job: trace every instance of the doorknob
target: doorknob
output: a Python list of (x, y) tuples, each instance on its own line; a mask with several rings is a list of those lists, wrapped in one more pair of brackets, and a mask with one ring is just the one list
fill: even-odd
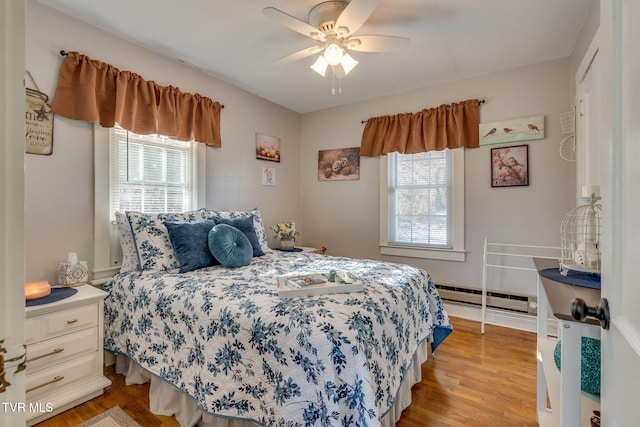
[(610, 313), (607, 298), (601, 298), (598, 306), (588, 306), (584, 300), (580, 298), (574, 298), (571, 304), (571, 313), (573, 318), (583, 323), (587, 317), (594, 317), (600, 321), (600, 324), (603, 329), (609, 329)]

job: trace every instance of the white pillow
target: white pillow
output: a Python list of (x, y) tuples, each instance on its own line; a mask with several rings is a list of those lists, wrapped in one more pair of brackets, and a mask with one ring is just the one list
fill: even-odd
[(164, 221), (181, 222), (194, 222), (209, 218), (211, 213), (203, 208), (197, 211), (178, 213), (160, 213), (154, 214), (135, 212), (125, 212), (131, 228), (140, 267), (143, 272), (152, 272), (176, 269), (180, 266), (168, 234)]
[(123, 257), (120, 272), (140, 271), (140, 266), (132, 231), (131, 226), (125, 214), (121, 212), (116, 212), (115, 214), (117, 227), (119, 232)]

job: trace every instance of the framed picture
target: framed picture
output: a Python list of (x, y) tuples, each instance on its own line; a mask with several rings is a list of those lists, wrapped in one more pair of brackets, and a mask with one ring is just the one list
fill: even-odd
[(530, 177), (528, 158), (528, 145), (515, 146), (496, 148), (491, 148), (491, 187), (529, 186), (529, 175)]
[(276, 162), (280, 162), (281, 155), (280, 142), (280, 138), (275, 137), (258, 133), (256, 133), (256, 158), (259, 159), (272, 161)]
[(318, 181), (359, 180), (360, 162), (359, 147), (350, 148), (323, 150), (319, 151), (318, 160)]
[(262, 167), (261, 170), (261, 175), (262, 185), (265, 186), (275, 186), (276, 184), (276, 168)]
[(485, 145), (501, 143), (507, 143), (521, 141), (543, 139), (545, 136), (545, 125), (544, 115), (540, 115), (504, 121), (487, 123), (482, 123), (479, 125), (480, 137), (480, 146)]

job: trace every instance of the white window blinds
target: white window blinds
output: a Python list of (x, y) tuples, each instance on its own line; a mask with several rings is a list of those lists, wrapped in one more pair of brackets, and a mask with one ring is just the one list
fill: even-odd
[(179, 141), (154, 135), (137, 135), (117, 127), (110, 129), (110, 149), (111, 177), (110, 214), (113, 219), (114, 211), (165, 212), (181, 212), (195, 209), (197, 202), (197, 143)]
[(453, 153), (448, 149), (441, 151), (433, 151), (415, 154), (405, 154), (391, 153), (388, 160), (389, 234), (389, 243), (444, 248), (452, 248), (453, 223)]

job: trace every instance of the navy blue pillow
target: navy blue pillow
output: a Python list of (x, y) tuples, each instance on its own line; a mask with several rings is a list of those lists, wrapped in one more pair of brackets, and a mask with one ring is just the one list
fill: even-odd
[(175, 251), (177, 260), (180, 265), (180, 272), (182, 273), (213, 265), (216, 262), (208, 247), (208, 238), (209, 232), (216, 224), (215, 220), (209, 219), (193, 222), (177, 222), (165, 221), (164, 224), (166, 226), (170, 240)]
[(249, 265), (252, 258), (253, 248), (248, 238), (241, 231), (234, 227), (226, 224), (218, 224), (209, 231), (208, 238), (208, 246), (215, 259), (223, 265), (227, 267), (234, 268)]
[(227, 218), (213, 217), (217, 224), (225, 224), (233, 226), (242, 232), (249, 240), (253, 249), (253, 256), (256, 257), (263, 256), (264, 254), (259, 241), (257, 234), (255, 230), (253, 216), (237, 218)]

